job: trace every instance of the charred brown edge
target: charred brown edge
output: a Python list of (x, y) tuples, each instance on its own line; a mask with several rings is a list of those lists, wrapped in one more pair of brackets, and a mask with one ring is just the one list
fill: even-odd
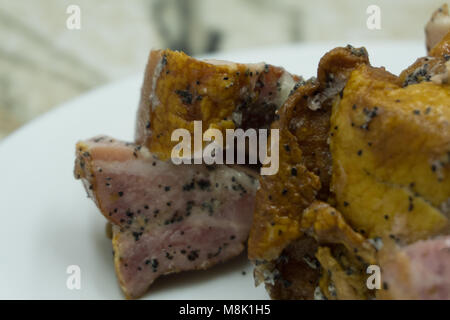
[[(330, 86), (334, 79), (329, 75), (343, 75), (346, 82), (353, 70), (362, 64), (370, 65), (367, 52), (365, 48), (355, 48), (350, 45), (346, 47), (335, 48), (323, 56), (320, 61), (317, 76), (317, 80), (313, 78), (301, 84), (291, 95), (279, 111), (279, 120), (273, 123), (272, 128), (277, 128), (281, 130), (289, 130), (289, 124), (296, 111), (298, 103), (303, 104), (303, 109), (308, 100), (321, 93)], [(250, 256), (254, 261), (256, 266), (255, 273), (259, 273), (258, 268), (272, 272), (276, 271), (273, 280), (274, 284), (266, 283), (266, 287), (272, 299), (314, 299), (314, 288), (318, 285), (318, 281), (320, 277), (320, 272), (315, 271), (310, 275), (315, 280), (308, 279), (310, 287), (303, 290), (300, 294), (297, 292), (289, 292), (292, 285), (291, 281), (283, 278), (283, 274), (277, 270), (282, 269), (289, 268), (289, 260), (292, 255), (291, 250), (295, 250), (299, 243), (310, 240), (316, 244), (312, 246), (304, 253), (313, 257), (319, 245), (317, 241), (311, 237), (304, 234), (284, 248), (277, 259), (272, 261), (267, 261)], [(332, 101), (338, 96), (342, 94), (342, 90), (333, 96), (323, 101), (321, 108), (324, 106), (331, 109)], [(306, 262), (295, 259), (294, 263), (299, 271), (309, 267)], [(260, 177), (261, 181), (266, 177)], [(333, 197), (330, 191), (329, 196)]]

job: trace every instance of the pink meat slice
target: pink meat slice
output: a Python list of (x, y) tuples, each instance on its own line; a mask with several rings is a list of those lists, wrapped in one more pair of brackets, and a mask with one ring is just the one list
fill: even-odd
[(382, 280), (384, 283), (384, 289), (387, 291), (390, 298), (399, 299), (439, 299), (450, 300), (450, 236), (444, 236), (434, 239), (419, 241), (405, 247), (389, 258), (382, 266)]
[(223, 165), (214, 167), (203, 165), (175, 165), (170, 162), (159, 161), (144, 147), (131, 143), (127, 143), (104, 136), (100, 136), (77, 144), (77, 153), (75, 165), (75, 176), (82, 181), (88, 193), (103, 214), (113, 225), (113, 243), (115, 267), (121, 287), (128, 298), (136, 298), (143, 295), (156, 278), (161, 275), (182, 271), (207, 268), (217, 263), (228, 260), (242, 252), (251, 226), (257, 182), (254, 178), (241, 171)]

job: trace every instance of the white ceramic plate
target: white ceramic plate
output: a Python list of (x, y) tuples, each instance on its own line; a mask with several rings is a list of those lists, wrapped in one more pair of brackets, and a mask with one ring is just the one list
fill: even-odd
[[(134, 122), (142, 76), (137, 75), (93, 91), (61, 106), (30, 123), (0, 142), (0, 210), (1, 220), (0, 245), (0, 299), (123, 299), (114, 272), (110, 240), (105, 237), (105, 220), (91, 200), (87, 199), (81, 183), (73, 178), (74, 147), (77, 140), (84, 139), (99, 134), (107, 134), (120, 139), (133, 140)], [(254, 288), (251, 266), (243, 255), (229, 262), (201, 272), (187, 272), (158, 279), (145, 297), (149, 299), (264, 299), (268, 298), (263, 286)], [(283, 66), (290, 71), (308, 77), (315, 75), (319, 59), (328, 50), (343, 43), (324, 43), (311, 45), (298, 45), (218, 54), (212, 57), (242, 62), (255, 62), (262, 61)], [(392, 73), (398, 73), (425, 53), (424, 44), (417, 42), (366, 43), (373, 66), (386, 66)], [(66, 285), (68, 275), (66, 271), (69, 264), (81, 267), (81, 290), (69, 290)]]

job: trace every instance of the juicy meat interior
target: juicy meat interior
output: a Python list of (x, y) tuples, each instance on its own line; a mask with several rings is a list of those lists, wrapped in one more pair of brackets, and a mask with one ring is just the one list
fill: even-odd
[(103, 135), (77, 144), (75, 171), (76, 178), (81, 179), (89, 195), (94, 201), (103, 214), (113, 225), (113, 243), (115, 267), (121, 287), (128, 298), (136, 298), (142, 296), (155, 279), (161, 275), (187, 270), (204, 269), (242, 253), (251, 226), (257, 182), (250, 176), (242, 172), (226, 166), (184, 165), (177, 166), (172, 163), (158, 160), (144, 147), (131, 143), (125, 143)]

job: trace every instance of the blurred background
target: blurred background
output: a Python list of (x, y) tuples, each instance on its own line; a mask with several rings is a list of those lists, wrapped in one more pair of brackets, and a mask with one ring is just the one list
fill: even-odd
[[(149, 50), (153, 48), (168, 48), (182, 50), (195, 56), (217, 51), (305, 42), (328, 41), (341, 41), (345, 44), (354, 41), (387, 40), (412, 40), (423, 41), (425, 24), (433, 11), (446, 1), (442, 0), (209, 0), (0, 0), (0, 139), (25, 123), (65, 101), (95, 87), (138, 72), (143, 72)], [(370, 30), (366, 24), (369, 15), (365, 12), (370, 5), (377, 5), (381, 10), (381, 29)], [(65, 23), (71, 14), (66, 12), (69, 5), (77, 5), (80, 10), (80, 29), (69, 29)]]

